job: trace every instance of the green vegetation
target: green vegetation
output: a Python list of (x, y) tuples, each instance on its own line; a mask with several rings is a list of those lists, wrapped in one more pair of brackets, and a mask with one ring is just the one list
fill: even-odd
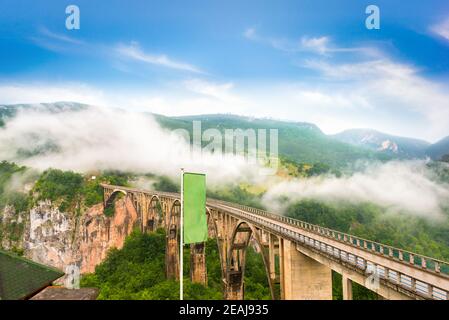
[[(81, 287), (96, 287), (100, 289), (99, 299), (107, 300), (112, 299), (145, 299), (166, 300), (179, 298), (179, 282), (165, 279), (165, 230), (159, 230), (151, 234), (143, 234), (135, 230), (127, 239), (121, 250), (113, 249), (109, 252), (106, 260), (96, 267), (95, 273), (82, 276)], [(190, 250), (186, 247), (184, 253), (184, 294), (186, 299), (200, 300), (223, 299), (220, 262), (216, 240), (210, 239), (206, 245), (206, 258), (208, 277), (208, 286), (194, 284), (189, 281), (190, 266), (189, 261)], [(247, 254), (247, 270), (245, 278), (246, 284), (245, 293), (247, 299), (269, 299), (270, 297), (266, 275), (262, 259), (254, 250), (250, 249)]]
[(155, 191), (156, 190), (164, 192), (178, 192), (180, 191), (180, 187), (176, 184), (169, 178), (165, 176), (161, 176), (153, 185)]
[[(378, 296), (377, 294), (354, 282), (352, 282), (352, 286), (353, 300), (378, 300)], [(333, 300), (343, 300), (342, 277), (339, 273), (332, 271), (332, 286)]]
[(339, 170), (333, 169), (327, 164), (319, 162), (313, 163), (312, 164), (306, 163), (299, 163), (293, 160), (281, 156), (280, 162), (283, 169), (280, 169), (286, 171), (287, 176), (298, 177), (302, 177), (306, 178), (326, 174), (331, 174), (337, 176), (341, 176), (341, 172)]
[(97, 266), (95, 274), (84, 276), (81, 283), (82, 286), (90, 286), (100, 288), (100, 292), (99, 299), (147, 299), (151, 293), (148, 289), (153, 287), (159, 283), (164, 276), (165, 234), (159, 231), (151, 235), (143, 234), (135, 232), (127, 238), (123, 247), (121, 250), (113, 249), (108, 253), (108, 257), (104, 262)]
[(59, 210), (64, 212), (75, 207), (80, 205), (82, 190), (83, 192), (83, 176), (77, 173), (70, 171), (65, 171), (54, 169), (49, 169), (42, 174), (35, 185), (33, 191), (37, 193), (36, 201), (43, 200), (50, 200), (54, 202), (60, 202), (59, 206)]
[(14, 163), (10, 163), (3, 160), (0, 164), (0, 209), (7, 205), (11, 205), (15, 208), (16, 212), (20, 212), (26, 209), (28, 200), (25, 194), (16, 190), (11, 190), (11, 188), (7, 188), (9, 183), (11, 182), (12, 177), (16, 175), (20, 176), (24, 174), (26, 170), (26, 167), (19, 166)]
[(35, 201), (44, 200), (49, 200), (59, 204), (60, 211), (72, 211), (75, 209), (79, 210), (82, 207), (88, 207), (103, 202), (103, 190), (100, 185), (102, 183), (117, 185), (128, 186), (128, 181), (132, 175), (115, 171), (107, 171), (97, 176), (93, 179), (71, 171), (65, 171), (54, 169), (48, 169), (40, 176), (32, 191), (38, 195), (34, 199)]
[(82, 192), (84, 197), (85, 205), (89, 207), (99, 203), (102, 203), (103, 199), (103, 189), (100, 184), (102, 183), (106, 184), (122, 186), (129, 186), (128, 182), (133, 176), (133, 175), (116, 171), (106, 171), (92, 179), (85, 180), (84, 187)]
[[(23, 233), (24, 227), (24, 222), (19, 220), (19, 213), (24, 211), (28, 208), (29, 199), (28, 195), (16, 189), (11, 183), (14, 177), (18, 178), (23, 177), (26, 171), (26, 168), (17, 165), (13, 163), (2, 161), (0, 164), (0, 248), (4, 237), (9, 243), (13, 245), (12, 249), (19, 255), (24, 251), (14, 245), (19, 242)], [(3, 211), (6, 205), (12, 206), (14, 215), (8, 217), (7, 223), (3, 223), (4, 220)]]
[(208, 190), (206, 196), (214, 199), (232, 202), (257, 208), (263, 209), (261, 204), (260, 197), (248, 191), (242, 186), (233, 186), (229, 187), (225, 187), (218, 190)]

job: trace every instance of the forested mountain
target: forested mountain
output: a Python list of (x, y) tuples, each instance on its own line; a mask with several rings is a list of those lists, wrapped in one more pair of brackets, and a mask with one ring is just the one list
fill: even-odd
[[(428, 156), (436, 160), (449, 153), (449, 136), (432, 145), (424, 140), (389, 135), (372, 129), (349, 129), (335, 135), (325, 135), (315, 124), (303, 122), (283, 121), (271, 119), (263, 119), (227, 114), (218, 114), (174, 117), (152, 114), (160, 125), (168, 129), (176, 129), (180, 128), (188, 130), (192, 137), (192, 121), (201, 121), (201, 127), (203, 131), (210, 128), (219, 129), (223, 134), (225, 129), (278, 129), (279, 135), (279, 153), (281, 157), (300, 163), (320, 163), (335, 167), (344, 167), (358, 160), (372, 160), (407, 159), (424, 158)], [(55, 103), (27, 104), (0, 106), (0, 127), (4, 125), (6, 120), (13, 117), (22, 110), (31, 110), (35, 111), (44, 110), (56, 113), (60, 112), (82, 110), (95, 107), (73, 102), (59, 102)]]
[(448, 136), (428, 147), (426, 151), (428, 155), (434, 159), (440, 159), (444, 157), (445, 155), (449, 155), (449, 136)]
[(213, 115), (205, 115), (178, 117), (167, 117), (160, 115), (155, 115), (158, 122), (163, 126), (170, 129), (182, 128), (188, 130), (192, 137), (192, 121), (201, 121), (202, 130), (213, 128), (220, 130), (223, 134), (225, 129), (277, 129), (279, 137), (279, 154), (283, 157), (299, 163), (323, 163), (330, 166), (341, 167), (360, 159), (385, 160), (392, 158), (388, 155), (381, 154), (370, 150), (338, 141), (326, 135), (314, 124), (302, 122), (287, 122), (269, 119), (262, 119), (233, 115), (227, 115), (215, 114)]

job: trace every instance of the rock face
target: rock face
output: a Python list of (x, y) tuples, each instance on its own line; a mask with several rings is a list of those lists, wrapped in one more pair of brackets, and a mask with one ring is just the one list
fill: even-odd
[(103, 213), (103, 207), (101, 204), (93, 207), (85, 214), (81, 221), (82, 224), (79, 230), (79, 250), (78, 248), (79, 256), (77, 258), (80, 263), (81, 273), (90, 273), (95, 271), (95, 266), (104, 260), (109, 249), (114, 247), (119, 249), (123, 246), (126, 236), (130, 234), (135, 227), (138, 227), (139, 223), (138, 215), (131, 201), (127, 200), (117, 200), (115, 207), (115, 213), (113, 217), (106, 217)]
[(24, 250), (27, 257), (37, 262), (55, 267), (62, 270), (72, 262), (72, 257), (74, 234), (76, 223), (75, 219), (68, 214), (59, 212), (59, 210), (53, 207), (50, 201), (40, 201), (38, 205), (30, 210), (29, 215), (29, 220), (25, 229), (24, 238)]
[[(114, 214), (111, 218), (104, 215), (102, 204), (98, 204), (90, 208), (80, 216), (74, 214), (61, 212), (48, 201), (41, 201), (35, 207), (31, 209), (25, 222), (23, 236), (19, 244), (24, 251), (25, 256), (37, 262), (57, 268), (65, 272), (66, 276), (58, 281), (67, 285), (67, 280), (76, 273), (89, 273), (94, 272), (96, 266), (105, 259), (108, 251), (112, 248), (121, 248), (127, 235), (131, 233), (134, 228), (139, 226), (138, 215), (132, 203), (128, 198), (116, 200)], [(4, 209), (2, 223), (9, 223), (9, 217), (13, 214), (7, 213)]]

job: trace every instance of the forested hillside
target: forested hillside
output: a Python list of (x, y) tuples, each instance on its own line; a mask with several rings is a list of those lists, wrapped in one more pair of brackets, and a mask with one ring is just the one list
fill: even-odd
[[(82, 279), (81, 284), (86, 287), (96, 287), (100, 289), (99, 299), (105, 300), (116, 299), (136, 299), (175, 300), (179, 298), (179, 282), (165, 279), (165, 231), (161, 229), (151, 234), (144, 234), (136, 231), (128, 237), (122, 250), (111, 250), (107, 259), (97, 267), (94, 274), (85, 275)], [(184, 254), (184, 289), (185, 299), (206, 300), (223, 299), (220, 261), (216, 239), (209, 239), (206, 245), (206, 259), (208, 278), (208, 287), (198, 284), (194, 284), (189, 281), (190, 267), (189, 259), (190, 253), (187, 245)], [(251, 300), (271, 299), (266, 275), (262, 259), (251, 247), (247, 253), (247, 268), (245, 276), (245, 298)]]
[(279, 154), (283, 157), (297, 162), (316, 163), (321, 163), (335, 167), (344, 167), (351, 163), (361, 159), (369, 159), (386, 160), (391, 158), (389, 155), (381, 154), (362, 148), (338, 141), (326, 135), (314, 124), (299, 122), (288, 122), (265, 119), (250, 118), (232, 115), (207, 115), (183, 117), (167, 117), (159, 115), (154, 115), (161, 125), (170, 129), (176, 129), (180, 128), (188, 130), (192, 136), (192, 121), (201, 121), (202, 131), (211, 128), (220, 130), (223, 134), (225, 129), (252, 129), (256, 130), (261, 129), (277, 129), (279, 137)]

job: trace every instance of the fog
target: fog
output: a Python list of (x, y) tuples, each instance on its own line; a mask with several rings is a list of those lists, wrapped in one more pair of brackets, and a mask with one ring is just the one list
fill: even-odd
[(392, 161), (387, 163), (372, 163), (363, 170), (354, 174), (340, 177), (330, 176), (324, 176), (305, 179), (297, 179), (281, 182), (270, 187), (263, 197), (264, 203), (271, 211), (282, 212), (292, 203), (305, 199), (314, 199), (336, 204), (347, 202), (354, 204), (368, 202), (377, 204), (392, 212), (403, 212), (430, 218), (439, 218), (443, 216), (443, 207), (449, 207), (449, 185), (437, 182), (432, 172), (426, 165), (426, 161)]
[(5, 183), (4, 187), (4, 191), (9, 192), (17, 192), (24, 193), (29, 192), (32, 188), (35, 182), (38, 178), (39, 174), (36, 170), (29, 168), (25, 169), (27, 170), (17, 172), (11, 175), (10, 179)]
[[(152, 173), (158, 175), (165, 175), (176, 181), (180, 176), (180, 167), (190, 171), (207, 173), (208, 186), (216, 189), (226, 184), (253, 183), (264, 185), (267, 189), (262, 199), (263, 203), (269, 210), (281, 213), (291, 204), (303, 199), (314, 199), (336, 204), (344, 202), (355, 203), (371, 202), (383, 206), (390, 212), (404, 212), (432, 218), (441, 217), (445, 206), (449, 207), (449, 186), (436, 181), (424, 161), (393, 161), (386, 163), (371, 163), (362, 170), (353, 174), (340, 177), (330, 176), (286, 180), (279, 177), (261, 176), (258, 165), (246, 163), (244, 158), (237, 156), (223, 156), (197, 150), (192, 151), (188, 142), (182, 137), (162, 128), (150, 115), (106, 108), (93, 107), (77, 111), (49, 112), (44, 108), (22, 111), (15, 117), (7, 121), (5, 127), (0, 129), (0, 160), (12, 161), (40, 170), (45, 170), (49, 167), (84, 172), (112, 169), (140, 173)], [(25, 181), (30, 180), (28, 175), (14, 176), (10, 183), (10, 189), (22, 188)], [(138, 187), (149, 188), (153, 183), (152, 179), (142, 178), (134, 182)]]
[(180, 175), (180, 167), (187, 170), (206, 173), (210, 184), (231, 183), (243, 180), (251, 181), (257, 177), (257, 167), (246, 163), (244, 158), (237, 156), (226, 156), (193, 150), (185, 139), (179, 135), (164, 129), (149, 115), (107, 108), (92, 107), (77, 111), (49, 112), (42, 109), (22, 110), (12, 119), (6, 122), (5, 127), (0, 129), (0, 159), (17, 162), (24, 165), (43, 170), (49, 167), (84, 172), (113, 169), (138, 173), (152, 173), (178, 179)]

